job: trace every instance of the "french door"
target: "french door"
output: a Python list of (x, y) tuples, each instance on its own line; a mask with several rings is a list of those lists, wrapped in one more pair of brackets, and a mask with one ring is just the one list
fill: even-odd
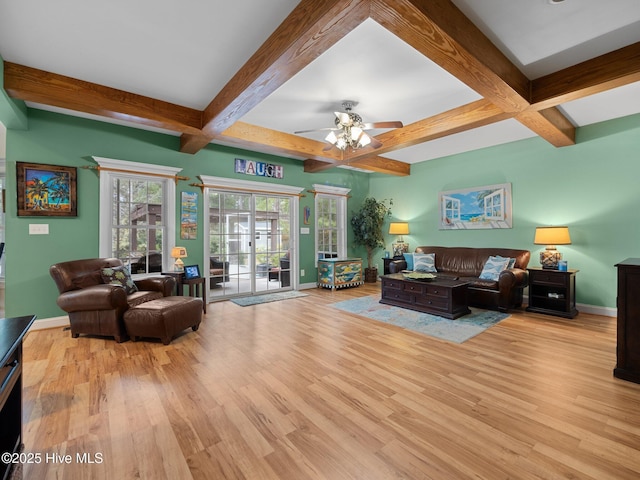
[(210, 295), (212, 299), (231, 296), (264, 293), (268, 291), (292, 289), (292, 276), (293, 248), (295, 244), (294, 213), (294, 203), (299, 199), (289, 195), (220, 190), (209, 187), (206, 191), (206, 205), (208, 209), (208, 253), (210, 265), (209, 278)]

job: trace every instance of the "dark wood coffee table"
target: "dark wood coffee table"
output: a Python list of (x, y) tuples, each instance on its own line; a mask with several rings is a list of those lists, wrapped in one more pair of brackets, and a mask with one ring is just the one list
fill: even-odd
[(380, 303), (411, 309), (451, 319), (455, 319), (472, 312), (468, 309), (468, 283), (463, 281), (448, 279), (436, 279), (428, 282), (424, 281), (407, 279), (400, 273), (381, 276), (382, 292)]

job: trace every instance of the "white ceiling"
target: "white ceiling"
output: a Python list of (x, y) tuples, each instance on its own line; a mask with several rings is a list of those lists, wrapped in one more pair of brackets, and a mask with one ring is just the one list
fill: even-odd
[[(297, 0), (181, 0), (112, 0), (108, 2), (93, 0), (0, 0), (0, 53), (4, 60), (202, 110), (296, 6)], [(242, 121), (284, 132), (333, 126), (333, 111), (341, 110), (340, 101), (348, 99), (360, 102), (355, 110), (367, 122), (401, 120), (405, 125), (482, 97), (373, 21), (367, 20), (243, 117)], [(640, 41), (640, 0), (566, 0), (553, 6), (548, 0), (452, 0), (530, 80), (633, 43)], [(413, 163), (535, 136), (533, 132), (514, 120), (506, 121), (384, 154), (387, 158)], [(640, 82), (561, 105), (561, 109), (577, 127), (640, 112)], [(309, 138), (323, 140), (324, 134), (308, 134)], [(47, 106), (29, 104), (33, 107), (61, 111)], [(83, 113), (84, 117), (111, 121)]]

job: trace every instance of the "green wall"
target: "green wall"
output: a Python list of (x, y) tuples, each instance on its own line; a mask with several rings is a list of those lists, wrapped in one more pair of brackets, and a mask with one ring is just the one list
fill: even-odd
[[(63, 260), (98, 257), (99, 213), (98, 197), (99, 189), (99, 177), (96, 171), (78, 168), (78, 216), (74, 218), (32, 217), (17, 217), (15, 168), (16, 161), (81, 167), (95, 164), (90, 156), (96, 156), (184, 168), (180, 175), (190, 177), (190, 181), (180, 181), (177, 186), (178, 200), (182, 191), (199, 192), (199, 226), (198, 239), (187, 241), (176, 238), (176, 242), (186, 247), (191, 260), (203, 259), (203, 205), (201, 190), (188, 184), (199, 182), (196, 175), (209, 175), (298, 186), (304, 188), (306, 196), (300, 199), (300, 217), (305, 206), (310, 206), (314, 218), (314, 195), (305, 191), (315, 184), (324, 184), (351, 188), (352, 197), (349, 201), (349, 211), (357, 207), (368, 191), (370, 174), (342, 169), (334, 169), (318, 174), (304, 174), (302, 162), (294, 160), (235, 149), (211, 145), (194, 155), (179, 153), (179, 137), (150, 132), (33, 109), (28, 109), (28, 130), (7, 130), (7, 189), (6, 240), (7, 246), (6, 269), (6, 316), (35, 314), (41, 319), (65, 315), (56, 305), (57, 289), (48, 272), (50, 265)], [(284, 165), (284, 180), (275, 180), (233, 173), (235, 157)], [(300, 268), (305, 270), (305, 276), (300, 278), (301, 283), (316, 282), (313, 225), (309, 225), (312, 234), (300, 236)], [(50, 235), (28, 235), (28, 225), (35, 223), (48, 223)], [(175, 208), (179, 215), (179, 204)], [(298, 222), (303, 226), (302, 217)]]
[[(579, 128), (577, 132), (577, 145), (556, 149), (542, 139), (534, 138), (412, 165), (410, 178), (394, 178), (377, 174), (371, 176), (370, 189), (377, 198), (394, 198), (393, 216), (395, 220), (410, 221), (410, 235), (405, 237), (412, 249), (419, 245), (468, 246), (491, 246), (532, 250), (531, 266), (539, 266), (539, 252), (545, 247), (533, 244), (535, 226), (543, 225), (569, 225), (572, 244), (558, 247), (571, 269), (579, 269), (576, 279), (577, 301), (584, 304), (608, 307), (616, 307), (616, 263), (630, 257), (640, 257), (640, 223), (637, 218), (640, 201), (640, 114)], [(513, 229), (451, 231), (438, 229), (438, 192), (501, 183), (512, 183)], [(389, 245), (395, 239), (388, 237)]]
[[(413, 165), (411, 177), (397, 177), (337, 169), (318, 174), (305, 174), (300, 161), (211, 145), (194, 155), (181, 154), (177, 137), (37, 110), (28, 109), (28, 129), (7, 129), (6, 310), (8, 317), (35, 313), (41, 319), (64, 315), (56, 305), (57, 291), (48, 271), (50, 265), (60, 261), (98, 256), (98, 208), (99, 177), (95, 171), (78, 168), (78, 218), (16, 217), (15, 161), (74, 166), (94, 165), (91, 156), (182, 167), (181, 174), (192, 178), (187, 182), (179, 182), (177, 191), (201, 191), (188, 185), (200, 174), (295, 185), (309, 189), (316, 183), (352, 188), (352, 196), (348, 205), (349, 217), (368, 193), (379, 199), (393, 198), (393, 219), (410, 221), (411, 234), (405, 238), (411, 245), (490, 246), (525, 248), (532, 250), (532, 265), (538, 265), (538, 254), (543, 247), (532, 244), (535, 225), (569, 224), (573, 244), (559, 247), (570, 267), (580, 270), (577, 279), (578, 303), (615, 308), (616, 284), (614, 264), (628, 257), (640, 256), (640, 225), (636, 218), (640, 197), (637, 185), (640, 175), (640, 114), (580, 128), (577, 134), (577, 145), (558, 149), (537, 138), (530, 139)], [(513, 228), (504, 230), (444, 231), (438, 229), (437, 200), (439, 191), (480, 186), (511, 182), (513, 201)], [(285, 167), (285, 178), (281, 181), (238, 175), (233, 172), (233, 160), (237, 157), (280, 164)], [(314, 242), (312, 234), (300, 236), (300, 268), (306, 271), (301, 283), (315, 282)], [(186, 246), (192, 259), (203, 258), (202, 229), (198, 239), (179, 243)], [(49, 223), (50, 235), (28, 235), (29, 223)], [(313, 194), (308, 194), (300, 200), (300, 212), (307, 206), (314, 207)], [(348, 254), (362, 256), (365, 252), (350, 248)], [(202, 195), (200, 195), (199, 225), (202, 225)]]

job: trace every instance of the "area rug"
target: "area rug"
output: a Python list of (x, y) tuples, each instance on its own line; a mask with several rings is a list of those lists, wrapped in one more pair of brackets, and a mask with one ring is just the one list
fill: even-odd
[(232, 302), (240, 306), (247, 306), (284, 300), (308, 296), (308, 294), (293, 290), (291, 291), (279, 292), (267, 294), (243, 297), (231, 299)]
[(330, 304), (332, 307), (369, 318), (391, 324), (454, 343), (462, 343), (479, 334), (501, 321), (507, 318), (509, 314), (470, 307), (471, 313), (455, 320), (450, 320), (442, 317), (379, 303), (380, 296), (367, 296)]

